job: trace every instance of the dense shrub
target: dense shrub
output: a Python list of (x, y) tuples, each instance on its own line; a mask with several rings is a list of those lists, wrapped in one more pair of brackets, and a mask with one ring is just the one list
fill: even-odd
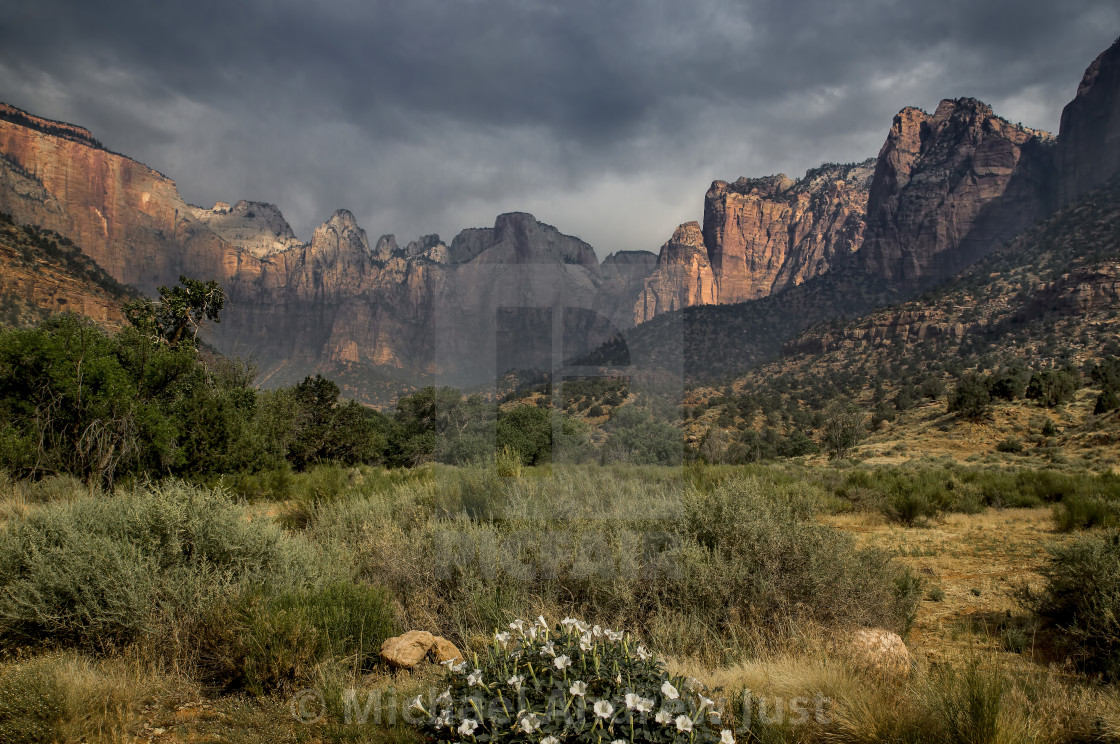
[(1067, 496), (1053, 508), (1053, 516), (1057, 530), (1065, 532), (1088, 529), (1096, 527), (1113, 527), (1120, 526), (1120, 501), (1103, 498), (1099, 496), (1076, 493)]
[(1047, 584), (1039, 594), (1025, 594), (1025, 600), (1055, 631), (1063, 647), (1080, 666), (1089, 671), (1100, 672), (1113, 679), (1120, 677), (1120, 531), (1112, 530), (1081, 537), (1074, 542), (1052, 548), (1048, 563), (1040, 570)]
[(1118, 394), (1116, 389), (1110, 388), (1106, 388), (1099, 394), (1094, 406), (1094, 414), (1097, 415), (1120, 409), (1120, 394)]
[(226, 688), (243, 687), (257, 694), (283, 688), (298, 681), (308, 681), (313, 667), (324, 660), (345, 660), (348, 666), (359, 672), (370, 671), (382, 642), (396, 632), (390, 597), (384, 589), (350, 583), (333, 583), (321, 588), (283, 591), (272, 594), (251, 590), (215, 610), (206, 621), (208, 630), (202, 637), (203, 650), (200, 664), (208, 681)]
[(1025, 396), (1030, 399), (1037, 400), (1039, 404), (1048, 407), (1055, 407), (1072, 400), (1079, 385), (1079, 380), (1074, 372), (1067, 370), (1044, 370), (1033, 374), (1027, 387)]
[(959, 379), (949, 398), (948, 411), (957, 414), (963, 418), (976, 420), (984, 418), (990, 410), (991, 398), (987, 385), (975, 375), (970, 375)]
[(321, 542), (337, 541), (353, 550), (363, 580), (389, 588), (411, 619), (439, 618), (444, 631), (462, 638), (502, 623), (532, 605), (629, 625), (671, 653), (708, 655), (717, 660), (743, 644), (752, 632), (771, 633), (795, 619), (828, 624), (871, 624), (905, 630), (918, 597), (908, 571), (878, 552), (857, 550), (852, 539), (810, 518), (820, 492), (793, 478), (788, 482), (766, 476), (744, 477), (740, 471), (693, 467), (680, 471), (642, 471), (642, 477), (609, 469), (555, 470), (550, 477), (501, 478), (471, 469), (456, 469), (454, 479), (441, 475), (432, 483), (407, 484), (389, 494), (327, 505), (317, 513), (309, 535)]
[(299, 585), (316, 580), (328, 570), (305, 543), (287, 536), (266, 521), (246, 521), (240, 508), (223, 493), (172, 483), (152, 491), (140, 491), (108, 497), (89, 497), (46, 506), (23, 521), (8, 523), (0, 534), (0, 645), (10, 648), (22, 645), (74, 646), (94, 650), (108, 650), (134, 641), (142, 631), (153, 629), (162, 618), (192, 615), (225, 592), (245, 584)]
[(49, 667), (36, 659), (6, 669), (0, 675), (0, 740), (6, 744), (51, 744), (63, 740), (63, 726), (68, 716), (64, 691), (51, 673)]

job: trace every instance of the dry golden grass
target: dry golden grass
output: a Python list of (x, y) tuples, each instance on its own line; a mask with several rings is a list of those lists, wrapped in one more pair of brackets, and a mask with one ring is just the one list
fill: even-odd
[(1019, 587), (1041, 583), (1038, 571), (1047, 557), (1047, 547), (1071, 539), (1054, 531), (1049, 508), (989, 510), (973, 515), (949, 514), (928, 528), (908, 528), (888, 522), (878, 514), (849, 514), (824, 517), (825, 521), (843, 530), (853, 532), (861, 544), (888, 549), (917, 571), (930, 590), (939, 589), (945, 594), (940, 601), (930, 600), (928, 591), (919, 608), (917, 619), (908, 640), (912, 651), (934, 662), (959, 655), (976, 646), (999, 648), (1000, 634), (1023, 613), (1015, 598)]

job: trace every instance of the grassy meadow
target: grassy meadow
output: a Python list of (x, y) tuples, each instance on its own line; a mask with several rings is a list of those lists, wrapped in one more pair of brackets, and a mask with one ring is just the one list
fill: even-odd
[[(448, 637), (471, 657), (515, 618), (576, 618), (627, 631), (662, 657), (674, 674), (695, 678), (720, 705), (739, 742), (1120, 742), (1120, 634), (1116, 631), (1120, 599), (1120, 477), (1083, 471), (990, 469), (960, 466), (577, 466), (525, 467), (515, 458), (497, 458), (488, 465), (391, 470), (323, 465), (298, 474), (280, 470), (206, 481), (120, 482), (108, 493), (66, 476), (0, 482), (0, 742), (423, 741), (405, 718), (404, 700), (440, 686), (445, 669), (426, 662), (411, 672), (391, 671), (377, 658), (382, 639), (419, 628)], [(906, 670), (878, 668), (843, 642), (858, 627), (899, 632), (913, 660)], [(347, 690), (378, 703), (381, 715), (348, 722)], [(796, 700), (820, 701), (822, 716), (797, 715)], [(298, 721), (307, 694), (313, 697), (314, 723)]]

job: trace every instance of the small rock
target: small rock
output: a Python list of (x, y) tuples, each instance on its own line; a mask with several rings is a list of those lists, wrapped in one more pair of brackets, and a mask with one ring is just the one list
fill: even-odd
[(439, 663), (450, 661), (460, 661), (464, 658), (462, 654), (455, 644), (441, 636), (436, 636), (434, 642), (429, 651), (429, 656), (434, 662)]
[(433, 635), (425, 631), (410, 631), (402, 635), (388, 639), (382, 644), (380, 651), (381, 658), (393, 667), (407, 669), (411, 669), (423, 660), (435, 643), (436, 639)]
[(913, 670), (913, 659), (902, 638), (896, 633), (883, 629), (860, 629), (841, 641), (839, 650), (858, 666), (868, 671), (889, 675), (907, 675)]

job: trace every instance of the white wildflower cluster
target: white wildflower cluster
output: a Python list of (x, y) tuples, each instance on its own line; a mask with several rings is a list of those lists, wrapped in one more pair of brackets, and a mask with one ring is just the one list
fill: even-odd
[(716, 702), (702, 695), (700, 686), (693, 681), (670, 677), (652, 652), (631, 640), (628, 634), (567, 617), (552, 627), (540, 616), (533, 622), (518, 619), (496, 632), (484, 656), (474, 656), (471, 661), (447, 662), (449, 684), (426, 708), (420, 696), (412, 704), (425, 717), (421, 725), (435, 742), (519, 742), (628, 742), (640, 740), (710, 744), (735, 744), (733, 731), (721, 728)]

